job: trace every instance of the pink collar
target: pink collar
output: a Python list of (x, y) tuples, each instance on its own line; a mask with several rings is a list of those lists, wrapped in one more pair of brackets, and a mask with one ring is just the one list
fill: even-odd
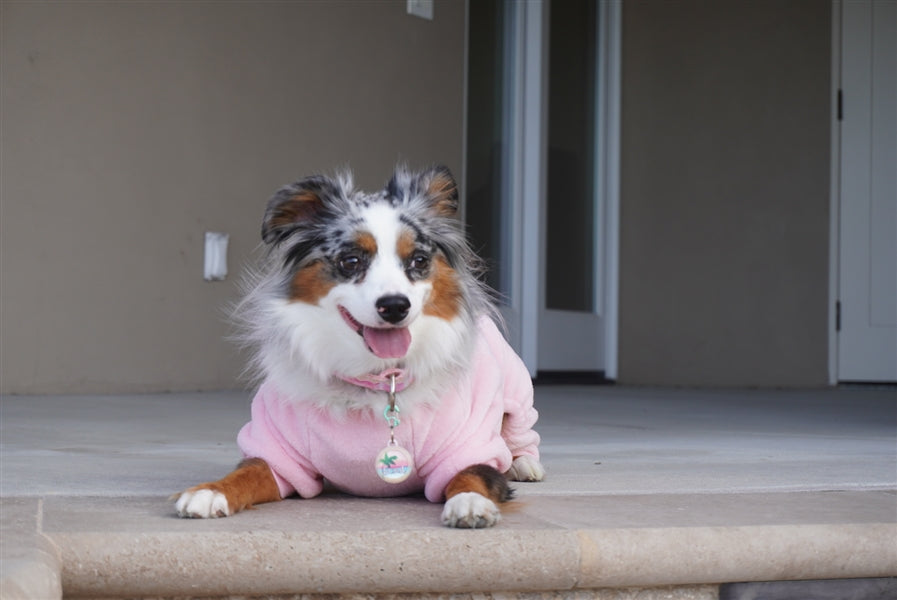
[(340, 379), (346, 382), (375, 391), (390, 392), (390, 377), (395, 374), (395, 391), (400, 392), (404, 390), (412, 384), (414, 380), (413, 376), (407, 373), (402, 369), (388, 369), (378, 374), (373, 373), (364, 375), (357, 377), (350, 377), (338, 375)]

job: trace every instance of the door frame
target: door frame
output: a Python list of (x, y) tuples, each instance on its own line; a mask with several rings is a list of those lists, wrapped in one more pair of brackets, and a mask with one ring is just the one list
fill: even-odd
[(842, 338), (840, 328), (841, 317), (840, 310), (842, 278), (841, 266), (842, 260), (842, 213), (843, 205), (841, 191), (844, 183), (842, 169), (842, 144), (843, 140), (841, 107), (845, 52), (843, 48), (844, 38), (844, 17), (843, 13), (845, 2), (841, 0), (832, 0), (831, 73), (831, 99), (830, 210), (829, 283), (828, 329), (828, 383), (834, 386), (839, 384), (843, 378), (841, 366), (841, 352)]
[(603, 304), (605, 378), (616, 381), (618, 374), (618, 343), (619, 283), (620, 179), (621, 85), (622, 2), (599, 2), (599, 39), (602, 49), (598, 63), (599, 107), (598, 129), (597, 133), (599, 138), (598, 175), (600, 183), (599, 192), (599, 204), (603, 218), (600, 230), (603, 235), (603, 252), (602, 259), (603, 271), (601, 296)]
[[(533, 377), (539, 372), (540, 316), (545, 305), (545, 276), (547, 149), (547, 53), (549, 0), (538, 2), (508, 2), (508, 50), (514, 76), (508, 81), (509, 155), (504, 176), (512, 210), (510, 227), (511, 243), (511, 301), (504, 314), (512, 334), (511, 339)], [(596, 202), (596, 229), (601, 237), (596, 266), (596, 310), (602, 318), (603, 330), (595, 332), (602, 357), (604, 378), (614, 381), (618, 375), (618, 312), (619, 244), (621, 26), (622, 4), (618, 2), (598, 2), (598, 21), (599, 58), (596, 62), (597, 103)]]
[(840, 275), (839, 271), (840, 253), (840, 206), (841, 162), (840, 158), (841, 134), (839, 103), (841, 80), (841, 0), (832, 0), (831, 72), (830, 147), (830, 200), (829, 265), (828, 339), (828, 383), (833, 386), (838, 384), (838, 305), (840, 293)]

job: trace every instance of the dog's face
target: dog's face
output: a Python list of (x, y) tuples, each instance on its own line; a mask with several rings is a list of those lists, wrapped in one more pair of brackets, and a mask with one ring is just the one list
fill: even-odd
[(395, 367), (414, 369), (420, 374), (456, 362), (483, 291), (470, 266), (474, 261), (455, 216), (459, 204), (456, 183), (447, 169), (438, 167), (415, 175), (399, 169), (383, 191), (371, 194), (354, 190), (350, 178), (311, 177), (280, 189), (269, 202), (261, 233), (269, 248), (268, 261), (274, 264), (279, 299), (276, 327), (289, 335), (288, 352), (322, 380), (338, 376), (354, 377)]
[(435, 250), (432, 243), (399, 218), (400, 213), (384, 202), (376, 202), (359, 211), (359, 222), (347, 240), (343, 241), (329, 260), (331, 267), (328, 274), (318, 267), (316, 275), (322, 288), (333, 287), (321, 301), (337, 311), (351, 330), (360, 336), (371, 353), (382, 359), (401, 359), (407, 354), (411, 341), (409, 327), (423, 312), (433, 312), (433, 302), (441, 302), (448, 313), (458, 313), (456, 298), (432, 297), (437, 277), (448, 286), (456, 285), (450, 270), (441, 270), (435, 267)]

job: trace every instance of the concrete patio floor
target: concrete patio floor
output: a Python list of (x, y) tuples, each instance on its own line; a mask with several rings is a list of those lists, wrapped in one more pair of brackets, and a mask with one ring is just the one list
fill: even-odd
[(546, 597), (718, 598), (720, 584), (730, 582), (891, 577), (897, 575), (897, 389), (856, 387), (794, 391), (653, 389), (649, 388), (537, 386), (536, 392), (546, 482), (516, 485), (519, 498), (494, 530), (454, 531), (439, 526), (440, 507), (417, 497), (373, 501), (332, 493), (316, 499), (280, 502), (222, 520), (177, 520), (167, 496), (188, 486), (224, 475), (239, 459), (234, 435), (248, 417), (250, 394), (242, 392), (108, 396), (3, 397), (0, 406), (0, 500), (2, 504), (1, 598), (116, 597), (187, 597), (322, 594), (439, 594), (543, 592)]

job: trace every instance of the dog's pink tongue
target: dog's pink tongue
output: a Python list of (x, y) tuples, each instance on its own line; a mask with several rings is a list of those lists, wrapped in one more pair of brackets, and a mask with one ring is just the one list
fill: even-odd
[(411, 335), (408, 328), (396, 328), (384, 329), (368, 327), (363, 327), (363, 337), (370, 350), (377, 356), (381, 358), (400, 358), (405, 356), (411, 343)]

